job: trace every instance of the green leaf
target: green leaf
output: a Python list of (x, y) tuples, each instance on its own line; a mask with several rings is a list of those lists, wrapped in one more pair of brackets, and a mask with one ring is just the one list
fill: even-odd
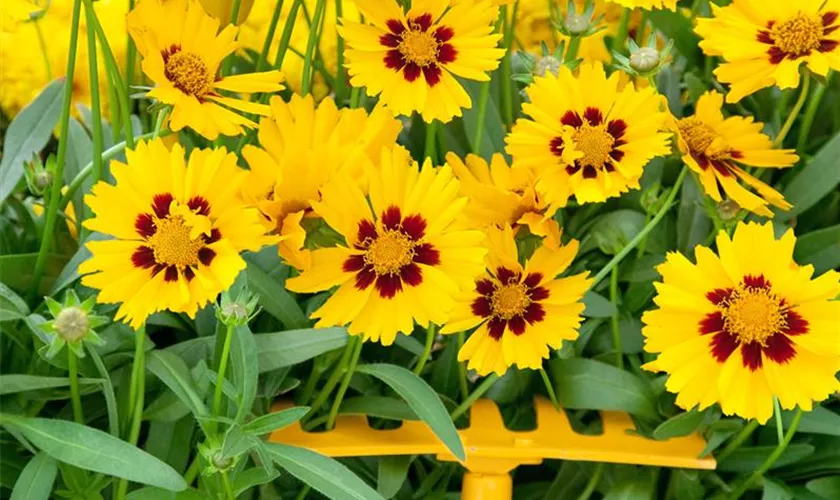
[(646, 383), (632, 373), (595, 360), (579, 358), (557, 359), (550, 362), (550, 368), (560, 404), (567, 409), (589, 409), (623, 411), (646, 418), (654, 419), (658, 418), (655, 403)]
[(69, 379), (62, 377), (47, 377), (31, 375), (13, 374), (0, 376), (0, 395), (4, 395), (8, 394), (60, 387), (64, 387), (69, 385)]
[[(820, 406), (815, 406), (812, 411), (804, 413), (797, 429), (797, 433), (806, 433), (836, 436), (840, 436), (840, 415), (830, 410)], [(783, 427), (787, 430), (794, 417), (795, 411), (782, 411)]]
[(321, 329), (303, 329), (253, 335), (256, 342), (260, 371), (261, 373), (288, 366), (292, 366), (315, 357), (323, 353), (343, 347), (347, 342), (347, 334), (345, 328), (334, 327)]
[(256, 397), (259, 371), (257, 349), (253, 334), (248, 326), (244, 325), (236, 328), (232, 332), (231, 351), (230, 355), (231, 359), (233, 383), (238, 392), (236, 422), (242, 423), (249, 413)]
[(495, 103), (498, 102), (493, 96), (498, 94), (493, 87), (490, 82), (479, 82), (467, 80), (462, 80), (465, 89), (472, 99), (473, 107), (463, 110), (463, 126), (470, 145), (471, 151), (475, 151), (475, 142), (479, 116), (479, 96), (484, 85), (491, 85), (490, 94), (487, 100), (484, 119), (481, 125), (483, 129), (480, 155), (488, 161), (494, 152), (504, 151), (504, 140), (505, 132), (499, 111)]
[(404, 401), (389, 397), (371, 395), (345, 399), (342, 403), (339, 412), (340, 414), (351, 415), (364, 415), (395, 420), (419, 420), (418, 416)]
[(286, 289), (283, 283), (270, 276), (254, 263), (249, 262), (246, 269), (248, 285), (259, 297), (259, 303), (266, 311), (276, 318), (288, 329), (296, 329), (303, 328), (309, 325), (303, 312), (293, 296)]
[(355, 475), (342, 464), (330, 458), (307, 449), (276, 443), (268, 443), (263, 446), (273, 461), (279, 466), (316, 490), (333, 500), (381, 500), (382, 496)]
[(589, 291), (584, 295), (583, 300), (585, 307), (582, 315), (589, 317), (612, 317), (616, 311), (616, 307), (607, 299), (601, 295), (593, 291)]
[(707, 444), (699, 456), (702, 458), (713, 452), (731, 436), (738, 432), (743, 428), (743, 424), (740, 420), (732, 419), (722, 419), (711, 424), (706, 433)]
[(832, 500), (840, 498), (840, 475), (835, 475), (812, 480), (806, 483), (806, 488), (810, 491), (828, 500)]
[[(6, 285), (15, 290), (28, 290), (32, 285), (34, 268), (38, 253), (27, 253), (25, 254), (18, 254), (0, 255), (0, 275)], [(38, 291), (42, 295), (48, 295), (51, 288), (57, 277), (65, 266), (66, 258), (58, 254), (50, 253), (47, 257), (43, 278)]]
[(404, 399), (421, 420), (423, 420), (455, 456), (461, 460), (465, 460), (465, 451), (459, 435), (445, 407), (436, 393), (425, 381), (407, 369), (398, 366), (387, 364), (370, 364), (357, 367), (356, 372), (375, 377), (383, 381), (395, 391), (400, 397)]
[(16, 294), (13, 290), (0, 282), (0, 322), (18, 320), (23, 319), (30, 314), (29, 308), (23, 299)]
[(15, 483), (14, 488), (11, 494), (10, 500), (45, 500), (49, 499), (58, 469), (56, 461), (49, 455), (43, 452), (37, 454), (28, 462)]
[(763, 483), (763, 491), (762, 500), (790, 500), (794, 498), (793, 492), (783, 483), (774, 480), (768, 477), (764, 477), (762, 481)]
[(4, 421), (16, 428), (34, 445), (57, 460), (84, 469), (174, 491), (184, 490), (187, 486), (180, 474), (163, 462), (139, 448), (99, 430), (69, 421), (4, 415)]
[(163, 489), (152, 487), (145, 487), (131, 492), (126, 496), (126, 500), (209, 500), (209, 498), (197, 490), (190, 488), (183, 491), (177, 492), (168, 491)]
[(840, 168), (837, 168), (837, 159), (840, 155), (840, 133), (838, 133), (797, 173), (783, 191), (783, 196), (793, 206), (789, 211), (776, 211), (776, 219), (783, 221), (790, 220), (795, 216), (801, 214), (818, 203), (821, 199), (834, 190), (840, 181)]
[(270, 413), (257, 418), (242, 426), (242, 431), (249, 434), (258, 435), (262, 435), (287, 426), (297, 421), (309, 412), (310, 407), (295, 407), (276, 412)]
[(675, 47), (680, 54), (688, 60), (691, 65), (698, 66), (702, 65), (703, 58), (698, 45), (700, 41), (699, 36), (694, 33), (693, 27), (687, 16), (678, 12), (670, 11), (666, 9), (652, 10), (648, 12), (650, 20), (657, 30), (661, 31), (667, 38), (674, 40)]
[(146, 368), (161, 380), (181, 401), (185, 403), (192, 413), (199, 417), (208, 416), (208, 411), (201, 398), (198, 390), (187, 366), (181, 358), (167, 351), (156, 350), (148, 354)]
[(654, 478), (651, 473), (651, 469), (637, 469), (634, 474), (629, 474), (625, 477), (623, 476), (611, 486), (604, 500), (648, 500), (655, 497), (654, 490)]
[(378, 469), (377, 490), (384, 498), (388, 499), (394, 497), (399, 491), (405, 482), (408, 473), (408, 469), (413, 459), (413, 456), (386, 456), (379, 459)]
[(235, 495), (238, 496), (254, 487), (268, 483), (279, 477), (280, 473), (275, 470), (267, 471), (263, 468), (252, 468), (243, 471), (237, 475), (232, 485)]
[(688, 175), (682, 186), (676, 226), (677, 232), (677, 247), (683, 254), (693, 254), (693, 247), (704, 243), (713, 226), (712, 222), (707, 216), (703, 205), (705, 196), (697, 184), (693, 175)]
[[(745, 447), (738, 449), (733, 452), (724, 460), (718, 464), (718, 470), (729, 472), (751, 472), (757, 469), (775, 449), (777, 446), (758, 446), (754, 447)], [(807, 444), (797, 444), (790, 444), (778, 460), (772, 465), (771, 470), (794, 463), (813, 454), (815, 450), (814, 446)]]
[(840, 224), (830, 227), (811, 232), (801, 236), (797, 239), (794, 251), (794, 258), (796, 262), (803, 265), (808, 264), (812, 264), (815, 269), (815, 274), (819, 275), (829, 270), (840, 267)]
[(694, 433), (700, 425), (705, 417), (705, 413), (693, 410), (676, 415), (667, 420), (658, 426), (652, 433), (654, 438), (660, 440), (665, 440), (674, 437), (684, 436)]
[(33, 154), (40, 152), (48, 142), (57, 123), (62, 108), (64, 84), (64, 78), (59, 78), (50, 83), (37, 95), (33, 101), (18, 113), (5, 131), (3, 156), (0, 162), (0, 205), (11, 194), (24, 174), (24, 162), (31, 160)]

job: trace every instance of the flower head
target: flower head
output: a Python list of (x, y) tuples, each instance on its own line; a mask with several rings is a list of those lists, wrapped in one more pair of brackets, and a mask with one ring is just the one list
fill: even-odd
[(795, 1), (772, 0), (768, 3), (755, 0), (736, 0), (726, 7), (712, 6), (713, 18), (698, 19), (696, 31), (703, 39), (699, 45), (708, 56), (720, 56), (726, 61), (714, 71), (719, 81), (730, 84), (730, 92), (726, 95), (727, 102), (735, 102), (763, 88), (775, 85), (783, 89), (796, 87), (800, 81), (799, 68), (803, 63), (814, 73), (825, 76), (830, 69), (840, 69), (840, 18), (840, 6), (834, 1), (813, 0)]
[(356, 183), (346, 178), (338, 178), (323, 188), (321, 202), (313, 203), (314, 211), (345, 238), (347, 245), (313, 250), (311, 268), (286, 283), (288, 289), (309, 294), (338, 286), (336, 292), (311, 316), (319, 319), (317, 327), (349, 325), (349, 333), (389, 345), (394, 341), (398, 332), (410, 334), (415, 322), (423, 326), (443, 323), (454, 303), (454, 296), (459, 290), (468, 288), (482, 269), (485, 250), (482, 245), (483, 235), (480, 231), (458, 229), (455, 223), (467, 201), (458, 194), (459, 184), (449, 167), (434, 168), (427, 162), (420, 170), (404, 148), (383, 149), (380, 168), (370, 174), (370, 204)]
[(552, 218), (557, 208), (547, 206), (537, 194), (534, 187), (535, 179), (532, 170), (515, 166), (511, 168), (501, 154), (494, 154), (489, 165), (483, 158), (469, 153), (463, 161), (453, 153), (447, 153), (446, 160), (461, 183), (461, 194), (469, 199), (463, 214), (466, 224), (481, 229), (491, 227), (502, 228), (509, 225), (515, 229), (526, 226), (532, 234), (548, 238), (553, 245), (560, 245), (560, 232), (558, 223)]
[(311, 96), (301, 97), (294, 94), (288, 104), (278, 97), (270, 99), (271, 115), (261, 119), (258, 136), (262, 147), (247, 145), (242, 151), (251, 169), (243, 188), (244, 199), (248, 204), (259, 208), (268, 229), (276, 231), (280, 236), (278, 251), (287, 263), (299, 269), (308, 269), (311, 263), (311, 252), (304, 248), (307, 235), (305, 223), (318, 217), (312, 209), (312, 203), (320, 200), (322, 187), (340, 173), (345, 173), (366, 191), (366, 174), (372, 159), (378, 159), (383, 147), (394, 145), (402, 124), (380, 106), (369, 115), (364, 109), (337, 108), (332, 98), (327, 97), (317, 106)]
[(378, 2), (365, 2), (359, 7), (369, 24), (361, 24), (344, 19), (339, 31), (347, 43), (347, 65), (352, 85), (358, 87), (364, 86), (368, 95), (379, 95), (379, 99), (396, 114), (408, 115), (417, 110), (427, 123), (435, 119), (446, 122), (462, 114), (461, 108), (470, 108), (472, 100), (454, 76), (481, 81), (489, 80), (487, 73), (497, 67), (505, 50), (495, 48), (501, 34), (493, 34), (498, 8), (489, 0), (462, 1), (449, 8), (446, 1), (432, 0), (415, 0), (409, 12), (404, 14), (397, 0), (382, 0)]
[(579, 244), (574, 240), (564, 246), (545, 243), (536, 250), (523, 266), (520, 261), (512, 229), (508, 226), (503, 229), (490, 229), (487, 233), (487, 240), (490, 251), (487, 257), (485, 273), (476, 279), (471, 292), (460, 295), (457, 304), (441, 333), (455, 333), (477, 327), (459, 353), (458, 360), (468, 360), (468, 367), (483, 375), (493, 372), (501, 375), (512, 365), (522, 368), (538, 369), (549, 355), (549, 348), (558, 349), (563, 339), (573, 340), (577, 337), (583, 309), (582, 296), (591, 283), (587, 273), (556, 279), (572, 262)]
[(583, 64), (576, 78), (567, 67), (562, 67), (557, 76), (549, 75), (538, 78), (526, 89), (530, 102), (523, 104), (523, 110), (530, 118), (519, 119), (506, 139), (508, 152), (519, 166), (532, 168), (537, 176), (537, 192), (544, 197), (546, 203), (562, 207), (573, 194), (579, 203), (600, 202), (637, 187), (645, 165), (651, 158), (669, 153), (668, 135), (659, 131), (666, 119), (666, 114), (660, 110), (661, 97), (651, 88), (636, 90), (631, 83), (620, 88), (618, 72), (607, 78), (601, 63)]
[(65, 293), (64, 302), (60, 303), (51, 297), (46, 297), (45, 302), (53, 319), (40, 324), (40, 329), (46, 333), (49, 343), (44, 354), (46, 358), (51, 358), (58, 354), (66, 344), (77, 357), (85, 357), (82, 342), (100, 346), (103, 342), (100, 337), (93, 330), (108, 323), (108, 317), (95, 315), (94, 310), (95, 297), (91, 296), (82, 303), (74, 290), (70, 289)]
[(840, 302), (834, 300), (840, 293), (840, 273), (830, 271), (813, 280), (813, 266), (799, 266), (791, 259), (796, 239), (791, 229), (779, 239), (775, 238), (772, 224), (739, 223), (731, 240), (723, 230), (717, 237), (718, 256), (706, 247), (696, 247), (696, 265), (677, 253), (670, 253), (659, 269), (663, 282), (655, 284), (658, 293), (654, 301), (660, 308), (643, 314), (645, 351), (659, 354), (645, 369), (668, 372), (667, 390), (677, 394), (676, 404), (688, 410), (698, 404), (701, 409), (719, 401), (725, 414), (766, 422), (773, 413), (773, 396), (777, 397), (782, 407), (788, 409), (798, 406), (806, 411), (812, 409), (812, 401), (820, 401), (840, 388), (835, 374), (840, 366)]
[(143, 57), (143, 72), (157, 85), (146, 95), (173, 106), (170, 127), (174, 132), (188, 126), (208, 139), (215, 139), (220, 135), (237, 135), (256, 124), (232, 110), (266, 116), (269, 111), (268, 106), (222, 95), (220, 91), (249, 93), (278, 91), (282, 89), (282, 73), (275, 71), (219, 77), (218, 69), (223, 59), (238, 48), (235, 39), (238, 28), (228, 24), (219, 32), (219, 20), (206, 14), (200, 4), (194, 0), (142, 0), (127, 17), (128, 30)]
[(87, 242), (92, 257), (79, 267), (83, 284), (99, 290), (98, 301), (104, 303), (122, 303), (116, 316), (138, 329), (150, 314), (163, 310), (186, 313), (190, 317), (229, 286), (246, 264), (239, 254), (242, 250), (257, 250), (274, 239), (265, 236), (257, 210), (245, 207), (239, 194), (247, 173), (236, 166), (236, 156), (222, 149), (208, 150), (194, 149), (186, 163), (183, 148), (176, 144), (170, 152), (159, 139), (150, 142), (140, 142), (134, 150), (127, 151), (128, 164), (112, 161), (111, 171), (116, 181), (115, 185), (99, 182), (84, 199), (96, 216), (83, 224), (89, 229), (111, 235), (116, 239)]
[[(780, 193), (742, 169), (739, 165), (763, 168), (788, 167), (799, 161), (793, 150), (776, 150), (768, 137), (761, 132), (764, 126), (750, 117), (733, 116), (725, 119), (722, 113), (723, 96), (715, 91), (704, 93), (697, 102), (695, 115), (677, 120), (675, 126), (679, 148), (687, 165), (698, 174), (704, 191), (717, 202), (722, 202), (720, 188), (740, 206), (757, 214), (770, 217), (773, 213), (767, 208), (768, 203), (785, 210), (791, 207)], [(739, 184), (739, 179), (758, 193), (754, 194)]]

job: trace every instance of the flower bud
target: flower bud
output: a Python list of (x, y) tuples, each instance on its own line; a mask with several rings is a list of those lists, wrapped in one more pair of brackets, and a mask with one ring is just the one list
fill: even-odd
[(231, 326), (241, 326), (247, 324), (253, 315), (257, 307), (258, 301), (258, 296), (251, 294), (247, 289), (243, 288), (237, 292), (235, 299), (229, 290), (222, 292), (221, 301), (216, 313), (219, 320), (226, 325)]
[(642, 47), (630, 55), (630, 64), (632, 68), (640, 73), (646, 73), (651, 71), (657, 67), (660, 61), (660, 57), (658, 52), (655, 48), (647, 47)]
[(52, 358), (66, 345), (80, 358), (85, 356), (82, 342), (95, 345), (102, 345), (103, 341), (93, 330), (109, 322), (107, 317), (95, 315), (93, 309), (95, 297), (91, 296), (82, 303), (74, 291), (70, 288), (65, 295), (63, 304), (50, 297), (45, 298), (46, 305), (53, 319), (40, 324), (40, 329), (45, 334), (40, 337), (47, 343), (45, 357)]
[(565, 28), (568, 33), (573, 36), (580, 36), (586, 34), (590, 28), (591, 24), (591, 17), (577, 14), (573, 12), (569, 12), (565, 18), (564, 25)]
[(54, 326), (56, 332), (67, 342), (76, 342), (87, 334), (90, 327), (87, 313), (78, 307), (66, 307), (61, 310), (55, 319)]
[(544, 56), (538, 59), (535, 65), (534, 74), (538, 76), (544, 76), (548, 73), (557, 76), (559, 72), (559, 69), (562, 63), (559, 59), (549, 55), (550, 56)]
[(740, 214), (741, 208), (738, 203), (731, 199), (726, 199), (718, 204), (716, 208), (717, 213), (721, 220), (726, 221), (730, 221), (734, 219)]

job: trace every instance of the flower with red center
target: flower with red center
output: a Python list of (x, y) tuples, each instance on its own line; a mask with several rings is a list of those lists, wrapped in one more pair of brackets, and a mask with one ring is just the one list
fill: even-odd
[(512, 364), (520, 368), (540, 369), (543, 359), (548, 358), (551, 349), (558, 349), (563, 339), (572, 340), (577, 337), (584, 305), (581, 301), (592, 280), (584, 273), (562, 278), (556, 278), (571, 265), (578, 248), (578, 242), (574, 240), (562, 247), (545, 240), (522, 267), (511, 227), (506, 225), (503, 229), (488, 229), (487, 236), (489, 251), (485, 273), (476, 279), (471, 292), (461, 294), (457, 304), (440, 333), (454, 333), (476, 328), (459, 353), (458, 361), (468, 361), (468, 367), (483, 375), (494, 372), (501, 376)]
[(730, 91), (726, 97), (727, 102), (735, 102), (763, 88), (775, 85), (783, 89), (796, 87), (800, 80), (799, 68), (803, 63), (815, 74), (825, 76), (830, 69), (840, 70), (840, 18), (840, 4), (834, 1), (816, 0), (736, 0), (724, 7), (711, 5), (713, 17), (697, 19), (696, 31), (703, 39), (699, 45), (708, 56), (720, 56), (726, 61), (714, 71), (719, 81), (730, 84)]
[(359, 8), (369, 24), (363, 24), (344, 18), (339, 29), (347, 44), (347, 66), (353, 87), (365, 87), (368, 95), (375, 96), (396, 114), (409, 115), (417, 110), (427, 123), (436, 119), (446, 123), (472, 105), (470, 98), (455, 76), (471, 80), (489, 81), (487, 73), (497, 67), (504, 51), (495, 47), (502, 35), (493, 33), (498, 10), (490, 0), (466, 0), (449, 7), (446, 0), (415, 0), (408, 12), (404, 13), (397, 0), (382, 0), (360, 3)]
[(249, 93), (282, 91), (282, 73), (275, 71), (219, 77), (218, 70), (222, 60), (237, 49), (236, 36), (239, 28), (228, 24), (219, 32), (219, 20), (205, 13), (201, 5), (193, 0), (143, 0), (126, 16), (127, 28), (143, 58), (142, 67), (144, 72), (156, 85), (147, 95), (173, 107), (169, 125), (174, 132), (188, 126), (208, 139), (215, 140), (219, 134), (231, 136), (241, 134), (244, 128), (253, 128), (257, 124), (234, 111), (268, 116), (269, 108), (265, 105), (223, 95), (219, 91)]
[(562, 208), (573, 194), (579, 203), (602, 202), (638, 186), (644, 167), (653, 157), (669, 154), (668, 134), (660, 132), (667, 115), (660, 110), (661, 98), (651, 87), (637, 91), (631, 83), (621, 87), (619, 73), (615, 72), (608, 78), (601, 63), (581, 65), (578, 77), (565, 67), (561, 67), (558, 74), (539, 77), (526, 90), (530, 102), (523, 104), (523, 112), (531, 117), (519, 119), (506, 139), (507, 150), (518, 166), (532, 168), (537, 177), (537, 191), (548, 204)]
[(654, 301), (660, 308), (643, 314), (645, 351), (659, 354), (655, 360), (645, 365), (647, 370), (668, 372), (667, 390), (677, 394), (676, 403), (684, 409), (704, 408), (719, 401), (723, 412), (765, 423), (773, 413), (773, 398), (777, 397), (783, 408), (810, 410), (814, 401), (820, 401), (840, 388), (836, 376), (840, 363), (840, 301), (833, 300), (840, 294), (840, 274), (831, 270), (813, 280), (813, 266), (800, 266), (791, 259), (796, 239), (791, 229), (779, 239), (775, 238), (772, 224), (739, 223), (731, 240), (723, 230), (717, 237), (718, 256), (706, 247), (696, 247), (696, 265), (678, 253), (671, 253), (659, 268), (663, 282), (655, 284), (658, 293)]
[(387, 111), (379, 106), (369, 114), (362, 108), (337, 108), (332, 98), (327, 97), (317, 105), (312, 96), (301, 97), (295, 94), (288, 103), (275, 96), (270, 100), (271, 116), (261, 118), (258, 137), (261, 146), (246, 145), (242, 152), (250, 168), (249, 176), (242, 189), (246, 203), (259, 209), (267, 229), (276, 231), (280, 238), (278, 252), (288, 264), (299, 269), (307, 269), (311, 264), (311, 251), (304, 248), (307, 235), (306, 226), (318, 217), (311, 208), (311, 202), (320, 200), (320, 188), (342, 171), (366, 188), (365, 174), (372, 159), (379, 158), (383, 146), (394, 145), (402, 124)]
[(347, 245), (317, 249), (312, 252), (312, 266), (299, 276), (288, 280), (286, 286), (294, 292), (312, 293), (339, 287), (311, 317), (319, 319), (317, 327), (349, 325), (348, 332), (390, 346), (398, 333), (411, 334), (415, 323), (426, 326), (430, 323), (441, 324), (446, 320), (457, 292), (470, 286), (482, 269), (486, 251), (482, 245), (483, 235), (480, 231), (459, 229), (455, 223), (467, 201), (458, 194), (459, 184), (449, 167), (434, 168), (427, 162), (421, 170), (402, 147), (383, 149), (380, 166), (370, 173), (369, 203), (359, 185), (346, 175), (340, 175), (321, 189), (321, 201), (311, 203), (315, 213), (345, 238)]
[(175, 145), (170, 152), (159, 138), (150, 142), (139, 142), (135, 149), (126, 151), (127, 165), (113, 160), (110, 167), (116, 183), (98, 182), (84, 200), (95, 215), (83, 223), (86, 228), (113, 236), (114, 239), (89, 241), (85, 244), (93, 256), (79, 266), (83, 285), (99, 290), (97, 301), (103, 303), (121, 303), (115, 319), (121, 319), (138, 329), (150, 314), (164, 310), (186, 313), (190, 317), (229, 286), (246, 264), (239, 254), (243, 250), (255, 251), (274, 240), (265, 236), (257, 211), (244, 205), (238, 193), (247, 173), (236, 166), (236, 156), (223, 150), (193, 150), (187, 164), (182, 146)]
[[(791, 207), (780, 193), (743, 169), (740, 165), (763, 168), (779, 168), (792, 166), (799, 160), (793, 150), (774, 149), (772, 142), (762, 131), (764, 124), (755, 121), (750, 117), (735, 116), (724, 118), (722, 111), (723, 95), (709, 90), (698, 99), (695, 115), (677, 120), (673, 126), (677, 133), (677, 143), (685, 163), (698, 174), (703, 190), (718, 203), (722, 201), (719, 187), (740, 206), (755, 213), (769, 217), (774, 214), (767, 208), (768, 203), (785, 210)], [(740, 184), (739, 179), (758, 193), (754, 194)]]

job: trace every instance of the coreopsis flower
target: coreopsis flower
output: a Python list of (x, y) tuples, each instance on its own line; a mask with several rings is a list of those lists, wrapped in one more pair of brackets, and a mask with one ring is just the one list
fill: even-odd
[[(722, 202), (719, 186), (733, 200), (742, 207), (758, 214), (770, 217), (773, 213), (767, 208), (768, 203), (785, 210), (791, 207), (784, 199), (783, 195), (744, 170), (739, 165), (764, 168), (771, 167), (789, 167), (799, 160), (793, 150), (774, 150), (772, 142), (762, 131), (764, 125), (748, 117), (733, 116), (725, 119), (722, 113), (723, 95), (710, 91), (703, 94), (697, 102), (695, 115), (676, 121), (677, 141), (685, 163), (698, 174), (704, 191), (717, 202)], [(738, 183), (739, 179), (758, 193), (754, 194)]]
[(626, 8), (633, 9), (637, 8), (645, 10), (662, 9), (675, 10), (677, 5), (677, 0), (607, 0), (613, 3), (620, 5)]
[(503, 155), (497, 153), (492, 156), (489, 164), (479, 156), (470, 154), (462, 161), (456, 154), (449, 152), (446, 156), (446, 161), (452, 168), (461, 185), (461, 194), (469, 199), (463, 215), (467, 225), (483, 229), (490, 227), (502, 228), (508, 225), (514, 228), (527, 227), (532, 234), (547, 238), (555, 245), (560, 244), (560, 232), (558, 224), (552, 217), (557, 209), (547, 206), (536, 193), (534, 185), (535, 179), (533, 172), (529, 168), (509, 167)]
[(405, 14), (396, 0), (383, 0), (378, 2), (365, 2), (358, 7), (369, 24), (363, 24), (344, 19), (338, 30), (347, 42), (347, 66), (353, 86), (364, 87), (369, 95), (376, 96), (396, 114), (408, 115), (417, 110), (427, 123), (436, 119), (446, 123), (454, 117), (463, 115), (461, 109), (471, 107), (471, 98), (454, 76), (470, 80), (489, 81), (487, 73), (497, 67), (505, 50), (495, 47), (502, 35), (493, 33), (498, 9), (490, 0), (462, 1), (447, 9), (447, 1), (419, 0), (413, 2), (410, 10)]
[(149, 142), (139, 142), (134, 150), (126, 150), (127, 165), (113, 160), (110, 167), (116, 183), (98, 182), (84, 200), (95, 215), (83, 223), (88, 229), (111, 235), (115, 239), (87, 242), (92, 257), (78, 267), (84, 285), (99, 290), (97, 301), (104, 303), (121, 303), (116, 316), (135, 328), (139, 328), (150, 314), (163, 310), (182, 312), (193, 318), (198, 309), (216, 298), (220, 292), (230, 287), (245, 264), (239, 253), (244, 250), (255, 251), (275, 240), (265, 235), (257, 210), (245, 207), (239, 193), (247, 174), (236, 165), (237, 156), (222, 149), (194, 149), (186, 162), (183, 148), (176, 144), (169, 151), (159, 138)]
[(600, 62), (581, 65), (577, 78), (567, 67), (561, 67), (558, 74), (539, 77), (525, 90), (530, 100), (521, 107), (530, 118), (519, 119), (506, 139), (507, 151), (519, 166), (533, 168), (537, 176), (537, 191), (549, 205), (563, 207), (573, 194), (579, 203), (602, 202), (638, 186), (644, 167), (653, 157), (669, 154), (668, 135), (660, 131), (668, 115), (660, 110), (661, 97), (651, 88), (636, 90), (631, 82), (621, 87), (617, 71), (608, 78)]
[(315, 212), (344, 237), (348, 245), (313, 250), (311, 269), (286, 282), (286, 287), (295, 292), (312, 293), (339, 287), (311, 317), (319, 319), (317, 327), (349, 325), (348, 332), (389, 346), (399, 333), (410, 334), (415, 325), (442, 324), (453, 306), (455, 294), (471, 286), (475, 277), (481, 273), (486, 250), (482, 244), (484, 236), (481, 231), (459, 229), (455, 223), (468, 200), (458, 195), (459, 184), (449, 167), (433, 168), (428, 160), (420, 170), (404, 148), (383, 149), (380, 168), (370, 175), (370, 204), (356, 183), (349, 179), (338, 178), (323, 188), (321, 201), (313, 204)]
[(461, 295), (448, 321), (442, 329), (441, 333), (455, 333), (477, 327), (458, 354), (459, 361), (468, 361), (468, 367), (483, 375), (494, 372), (501, 376), (512, 364), (521, 368), (540, 369), (543, 359), (549, 358), (550, 349), (558, 349), (563, 339), (571, 340), (576, 339), (584, 306), (581, 299), (591, 283), (587, 272), (563, 278), (557, 278), (571, 263), (578, 249), (578, 242), (574, 240), (563, 246), (545, 243), (521, 266), (512, 229), (508, 226), (503, 229), (491, 229), (487, 231), (488, 252), (485, 273), (476, 279), (471, 292)]
[(261, 147), (246, 145), (243, 154), (251, 169), (242, 189), (246, 204), (259, 208), (268, 230), (275, 230), (280, 236), (278, 251), (287, 263), (299, 269), (309, 269), (311, 262), (311, 252), (304, 247), (307, 234), (304, 224), (304, 217), (310, 220), (319, 216), (312, 210), (312, 203), (320, 200), (323, 186), (342, 172), (366, 189), (365, 179), (371, 159), (378, 159), (384, 146), (394, 145), (402, 125), (388, 111), (378, 106), (370, 115), (363, 109), (337, 108), (332, 98), (326, 97), (317, 107), (312, 96), (293, 95), (290, 102), (286, 103), (279, 97), (273, 97), (270, 102), (272, 116), (261, 118), (258, 135)]
[(220, 21), (206, 14), (200, 4), (193, 0), (142, 0), (127, 17), (128, 30), (143, 57), (142, 66), (144, 72), (155, 85), (146, 95), (172, 106), (170, 127), (174, 132), (188, 126), (207, 139), (216, 139), (219, 134), (231, 136), (241, 134), (244, 127), (253, 128), (257, 124), (235, 111), (267, 116), (269, 108), (265, 105), (223, 95), (221, 91), (249, 93), (278, 91), (282, 89), (282, 73), (274, 71), (219, 77), (217, 73), (222, 60), (238, 48), (235, 40), (238, 28), (229, 24), (219, 32)]
[(677, 394), (676, 404), (683, 408), (704, 408), (719, 402), (725, 414), (766, 422), (773, 413), (773, 396), (778, 398), (782, 408), (810, 410), (814, 401), (821, 401), (840, 388), (835, 375), (840, 367), (840, 301), (833, 300), (840, 294), (840, 273), (829, 271), (813, 279), (813, 266), (799, 266), (792, 257), (796, 239), (791, 229), (779, 239), (775, 238), (772, 223), (739, 223), (732, 239), (722, 230), (717, 237), (718, 256), (707, 247), (696, 247), (696, 265), (678, 253), (670, 253), (659, 269), (663, 282), (656, 283), (657, 295), (653, 300), (659, 308), (642, 315), (646, 351), (659, 355), (643, 368), (669, 373), (666, 390)]
[(815, 74), (825, 76), (830, 69), (840, 69), (840, 18), (840, 6), (836, 1), (811, 0), (790, 2), (781, 0), (772, 0), (763, 3), (750, 0), (734, 0), (729, 6), (722, 7), (712, 4), (713, 17), (698, 19), (695, 31), (703, 38), (699, 45), (708, 56), (721, 56), (726, 61), (714, 70), (718, 80), (731, 85), (726, 102), (735, 102), (763, 88), (775, 85), (783, 89), (796, 87), (800, 80), (799, 68), (803, 63)]

